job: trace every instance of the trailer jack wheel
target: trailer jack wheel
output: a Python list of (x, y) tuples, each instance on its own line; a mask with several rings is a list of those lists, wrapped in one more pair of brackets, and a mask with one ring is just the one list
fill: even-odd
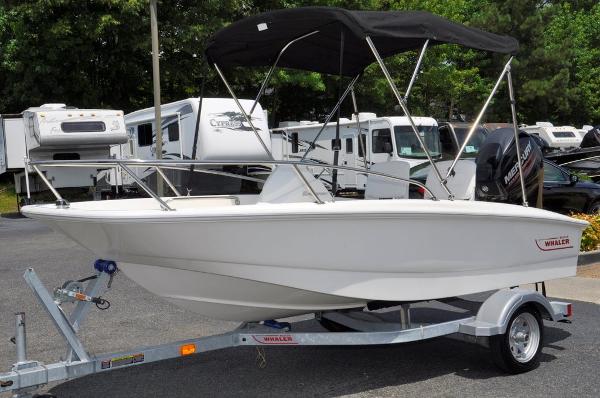
[(509, 373), (516, 374), (526, 372), (533, 369), (538, 366), (542, 347), (543, 347), (543, 337), (544, 327), (542, 319), (538, 311), (530, 307), (522, 307), (513, 314), (504, 334), (494, 336), (490, 338), (490, 347), (495, 364), (503, 370)]

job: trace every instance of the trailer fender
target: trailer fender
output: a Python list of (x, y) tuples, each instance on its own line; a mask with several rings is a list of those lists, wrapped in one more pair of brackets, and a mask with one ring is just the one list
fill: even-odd
[(492, 336), (505, 333), (509, 321), (513, 314), (520, 308), (525, 305), (533, 306), (540, 314), (542, 318), (555, 321), (562, 319), (554, 310), (550, 302), (539, 292), (517, 288), (509, 289), (500, 290), (491, 295), (481, 306), (474, 321), (463, 324), (460, 327), (459, 332), (476, 336)]

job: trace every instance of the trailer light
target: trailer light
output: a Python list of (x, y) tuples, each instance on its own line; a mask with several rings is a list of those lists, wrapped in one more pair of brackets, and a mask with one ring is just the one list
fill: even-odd
[(573, 315), (572, 308), (572, 304), (569, 303), (567, 306), (566, 313), (565, 317), (571, 317)]
[(196, 345), (194, 344), (185, 344), (181, 346), (180, 347), (180, 352), (181, 356), (185, 356), (193, 354), (196, 352)]

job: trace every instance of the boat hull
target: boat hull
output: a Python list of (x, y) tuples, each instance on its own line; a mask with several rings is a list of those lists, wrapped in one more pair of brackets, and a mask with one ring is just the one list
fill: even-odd
[(133, 210), (120, 212), (82, 208), (57, 209), (52, 206), (28, 206), (23, 210), (26, 215), (40, 219), (92, 251), (100, 258), (115, 260), (130, 278), (150, 291), (188, 309), (215, 318), (244, 321), (255, 321), (326, 310), (359, 307), (370, 301), (405, 301), (426, 300), (467, 294), (575, 275), (581, 233), (586, 224), (555, 213), (512, 205), (471, 202), (389, 200), (385, 201), (343, 201), (319, 205), (311, 203), (245, 205), (164, 212), (157, 210)]

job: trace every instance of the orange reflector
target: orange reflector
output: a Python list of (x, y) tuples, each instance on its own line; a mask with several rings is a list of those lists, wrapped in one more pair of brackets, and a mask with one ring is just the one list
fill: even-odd
[(75, 296), (75, 298), (81, 301), (85, 301), (86, 299), (86, 295), (80, 293), (76, 293)]
[(180, 347), (180, 352), (181, 356), (184, 356), (194, 354), (196, 351), (196, 345), (194, 344), (185, 344)]

